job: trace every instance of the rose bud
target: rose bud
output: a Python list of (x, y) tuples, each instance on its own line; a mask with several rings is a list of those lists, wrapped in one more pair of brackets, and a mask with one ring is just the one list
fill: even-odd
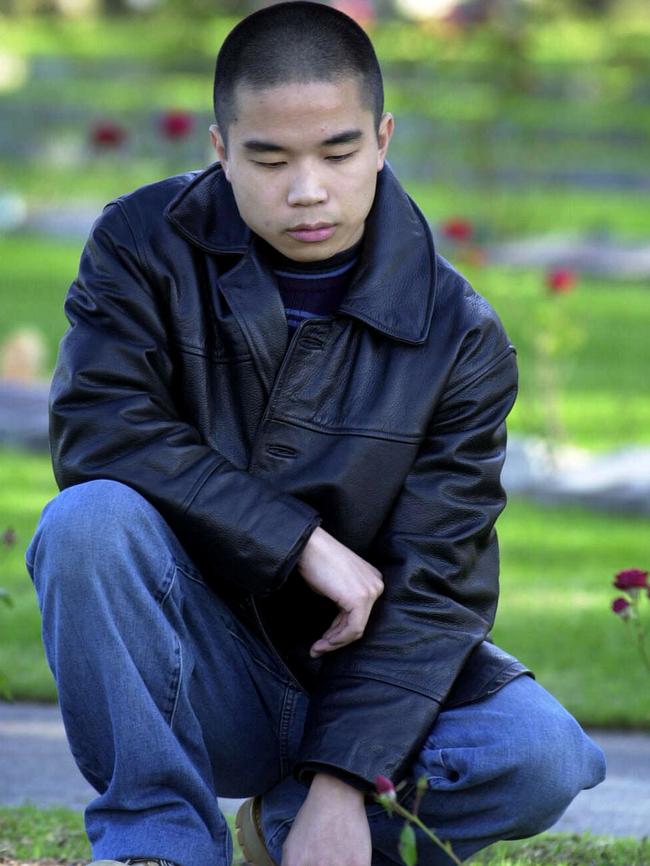
[(390, 779), (382, 775), (375, 776), (375, 788), (377, 793), (380, 797), (384, 797), (390, 800), (396, 800), (396, 791), (394, 786)]
[(611, 608), (613, 612), (625, 620), (629, 619), (631, 614), (630, 607), (630, 602), (626, 599), (622, 597), (617, 597), (612, 603)]
[(638, 569), (633, 568), (624, 570), (616, 574), (613, 583), (614, 587), (618, 589), (625, 590), (644, 588), (648, 586), (648, 572)]

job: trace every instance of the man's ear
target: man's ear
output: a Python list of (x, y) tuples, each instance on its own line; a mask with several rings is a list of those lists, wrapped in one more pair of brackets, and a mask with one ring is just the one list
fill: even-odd
[(377, 135), (378, 143), (377, 172), (383, 168), (389, 144), (394, 131), (394, 119), (392, 114), (385, 112), (382, 117)]
[(218, 160), (222, 166), (227, 179), (229, 180), (228, 162), (226, 146), (218, 126), (216, 124), (212, 124), (209, 128), (212, 144)]

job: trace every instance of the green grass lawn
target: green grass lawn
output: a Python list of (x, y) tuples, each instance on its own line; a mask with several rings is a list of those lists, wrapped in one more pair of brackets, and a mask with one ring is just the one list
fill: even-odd
[(60, 339), (66, 328), (67, 322), (63, 310), (63, 301), (67, 290), (76, 273), (82, 244), (72, 242), (66, 243), (54, 242), (43, 239), (18, 237), (6, 238), (0, 237), (0, 294), (2, 298), (3, 313), (0, 323), (0, 344), (17, 328), (28, 326), (37, 328), (42, 334), (46, 343), (48, 370), (53, 368)]
[[(547, 508), (513, 499), (499, 521), (502, 555), (502, 596), (494, 634), (496, 641), (535, 670), (541, 683), (557, 696), (580, 720), (587, 724), (650, 727), (650, 682), (640, 663), (626, 626), (608, 610), (615, 593), (610, 584), (613, 574), (624, 567), (648, 567), (648, 521), (567, 508)], [(0, 607), (0, 668), (8, 674), (15, 697), (54, 700), (55, 694), (52, 679), (45, 662), (40, 639), (40, 622), (34, 592), (23, 563), (24, 551), (33, 532), (43, 504), (56, 494), (48, 457), (0, 451), (0, 528), (13, 524), (19, 536), (17, 546), (7, 551), (0, 567), (0, 583), (11, 591), (15, 603), (12, 609)]]
[(620, 593), (612, 588), (611, 579), (617, 571), (629, 567), (649, 567), (648, 533), (650, 524), (646, 519), (592, 513), (578, 508), (545, 507), (512, 499), (499, 521), (501, 548), (501, 599), (494, 632), (495, 641), (527, 663), (536, 673), (539, 681), (587, 725), (650, 727), (650, 674), (642, 667), (631, 631), (609, 610), (611, 600)]
[[(496, 844), (475, 856), (471, 862), (485, 866), (646, 866), (650, 859), (650, 840), (618, 839), (590, 835), (558, 834), (545, 833), (529, 841)], [(89, 861), (90, 849), (84, 832), (82, 814), (66, 809), (56, 808), (38, 810), (30, 806), (15, 808), (0, 808), (0, 864), (5, 856), (20, 859), (51, 858), (71, 866), (80, 866)], [(228, 818), (234, 844), (234, 864), (241, 862), (241, 851), (236, 841), (233, 817)]]
[(0, 531), (11, 525), (17, 532), (17, 543), (11, 548), (0, 548), (0, 586), (11, 591), (12, 607), (0, 606), (0, 673), (7, 676), (14, 696), (48, 700), (55, 700), (55, 692), (51, 676), (46, 664), (40, 636), (40, 618), (31, 581), (24, 565), (24, 553), (37, 524), (42, 507), (57, 491), (48, 457), (31, 455), (8, 451), (0, 451)]
[(509, 431), (521, 434), (540, 434), (545, 430), (548, 413), (545, 386), (540, 380), (534, 346), (542, 328), (557, 347), (555, 363), (557, 369), (559, 414), (568, 441), (588, 448), (600, 450), (614, 449), (629, 443), (650, 443), (650, 402), (647, 398), (646, 371), (648, 354), (647, 335), (650, 324), (650, 293), (644, 284), (617, 284), (610, 280), (583, 277), (571, 295), (551, 296), (546, 292), (543, 272), (493, 267), (478, 268), (460, 265), (461, 269), (477, 289), (494, 305), (518, 351), (520, 389), (517, 402), (509, 420)]

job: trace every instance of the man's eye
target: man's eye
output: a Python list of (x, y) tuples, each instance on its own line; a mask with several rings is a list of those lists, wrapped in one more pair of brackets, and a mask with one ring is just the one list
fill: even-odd
[(283, 166), (286, 163), (282, 162), (278, 162), (270, 163), (257, 161), (253, 161), (256, 165), (271, 169)]
[(354, 152), (344, 154), (340, 155), (333, 155), (326, 157), (328, 159), (332, 161), (339, 162), (343, 161), (349, 158), (354, 155)]

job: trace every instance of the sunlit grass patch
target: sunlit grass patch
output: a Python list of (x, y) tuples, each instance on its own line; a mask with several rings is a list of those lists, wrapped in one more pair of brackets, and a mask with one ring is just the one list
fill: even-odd
[[(476, 854), (470, 862), (484, 866), (646, 866), (650, 860), (650, 841), (583, 834), (544, 833), (529, 840), (498, 843)], [(84, 831), (82, 813), (62, 808), (38, 809), (32, 806), (0, 808), (0, 864), (5, 857), (32, 861), (38, 858), (52, 858), (51, 862), (64, 863), (68, 866), (81, 866), (90, 860), (91, 851)], [(234, 854), (233, 865), (238, 866), (242, 860), (242, 853), (236, 839), (233, 815), (227, 816), (233, 842)]]

